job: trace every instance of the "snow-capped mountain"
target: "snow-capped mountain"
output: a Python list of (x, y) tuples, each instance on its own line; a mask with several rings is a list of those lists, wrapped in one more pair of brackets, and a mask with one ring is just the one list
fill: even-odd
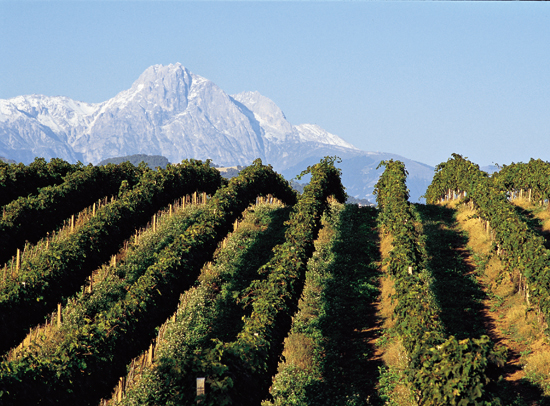
[[(212, 82), (191, 72), (179, 63), (166, 66), (156, 65), (149, 68), (135, 81), (131, 88), (102, 103), (92, 104), (72, 100), (65, 97), (50, 97), (39, 95), (22, 96), (0, 101), (0, 155), (29, 164), (38, 155), (46, 158), (59, 157), (71, 162), (77, 161), (97, 163), (105, 158), (143, 153), (166, 156), (170, 162), (179, 162), (184, 158), (209, 159), (222, 166), (247, 165), (257, 158), (273, 165), (276, 170), (290, 172), (295, 168), (304, 169), (306, 161), (317, 161), (325, 155), (337, 155), (345, 159), (364, 160), (373, 154), (361, 151), (339, 137), (311, 124), (293, 125), (287, 121), (279, 107), (271, 100), (257, 92), (245, 92), (230, 96)], [(347, 191), (357, 197), (367, 197), (366, 189), (372, 190), (371, 181), (364, 191)], [(376, 164), (388, 154), (378, 154)]]
[(300, 144), (305, 142), (326, 145), (335, 145), (353, 149), (352, 145), (316, 126), (309, 125), (293, 126), (287, 121), (282, 112), (272, 101), (256, 92), (246, 92), (231, 97), (212, 82), (190, 72), (180, 64), (166, 66), (156, 65), (147, 69), (132, 86), (104, 103), (88, 104), (62, 97), (22, 96), (7, 100), (0, 100), (0, 153), (25, 162), (31, 161), (38, 155), (48, 158), (56, 156), (72, 161), (78, 160), (95, 163), (105, 158), (146, 152), (165, 156), (172, 162), (178, 162), (185, 158), (212, 159), (221, 165), (248, 164), (258, 157), (275, 162), (284, 152), (286, 143)]

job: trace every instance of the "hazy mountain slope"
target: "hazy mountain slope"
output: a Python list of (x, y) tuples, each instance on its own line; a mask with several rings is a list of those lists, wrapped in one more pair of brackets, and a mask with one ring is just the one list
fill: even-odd
[[(418, 202), (420, 197), (424, 194), (433, 176), (434, 168), (424, 164), (394, 154), (377, 152), (353, 151), (342, 151), (338, 155), (343, 161), (336, 166), (342, 170), (342, 181), (345, 187), (348, 195), (358, 198), (365, 198), (374, 203), (376, 198), (373, 194), (373, 190), (378, 178), (385, 168), (376, 169), (382, 160), (388, 160), (392, 159), (402, 161), (409, 173), (407, 180), (407, 186), (410, 191), (410, 202)], [(318, 159), (311, 157), (300, 162), (292, 167), (285, 169), (281, 172), (287, 179), (291, 179), (301, 172), (304, 168), (317, 162)]]

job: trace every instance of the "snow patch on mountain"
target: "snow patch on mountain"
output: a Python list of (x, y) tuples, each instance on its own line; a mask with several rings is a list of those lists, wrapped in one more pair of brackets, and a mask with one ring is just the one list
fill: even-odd
[(357, 148), (351, 144), (345, 141), (341, 138), (335, 135), (330, 133), (323, 129), (319, 126), (314, 124), (302, 124), (295, 127), (299, 134), (300, 140), (305, 142), (309, 141), (329, 144), (357, 150)]

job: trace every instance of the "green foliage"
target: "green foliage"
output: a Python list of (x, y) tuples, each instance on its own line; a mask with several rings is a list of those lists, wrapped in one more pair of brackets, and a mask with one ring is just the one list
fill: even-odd
[(37, 193), (38, 189), (48, 186), (59, 184), (63, 182), (64, 177), (82, 168), (82, 163), (72, 165), (59, 158), (53, 158), (47, 163), (45, 159), (37, 157), (31, 164), (27, 165), (14, 163), (10, 164), (0, 160), (0, 206), (6, 205), (13, 200), (19, 197)]
[[(341, 201), (345, 196), (338, 172), (334, 166), (325, 161), (310, 168), (312, 175), (312, 180), (294, 207), (289, 219), (286, 224), (285, 241), (273, 249), (273, 258), (258, 271), (261, 277), (254, 281), (242, 294), (248, 313), (242, 320), (242, 328), (235, 339), (226, 342), (216, 338), (211, 345), (197, 349), (194, 359), (187, 358), (177, 364), (177, 368), (168, 368), (157, 371), (161, 382), (171, 382), (175, 379), (181, 382), (180, 391), (172, 391), (167, 402), (171, 404), (195, 404), (196, 400), (193, 394), (195, 376), (206, 376), (209, 387), (216, 390), (208, 390), (201, 403), (207, 405), (217, 405), (229, 402), (242, 405), (252, 404), (257, 405), (267, 392), (281, 349), (280, 344), (290, 325), (290, 319), (295, 310), (303, 283), (306, 264), (313, 251), (313, 243), (320, 225), (320, 218), (327, 206), (327, 198), (332, 195), (338, 196)], [(149, 398), (147, 404), (166, 403), (163, 396)], [(274, 190), (272, 184), (268, 190)], [(241, 175), (249, 169), (244, 170)]]
[[(232, 387), (231, 378), (223, 375), (227, 368), (219, 360), (221, 341), (212, 341), (213, 338), (233, 340), (242, 327), (242, 318), (246, 313), (243, 302), (239, 300), (243, 295), (252, 280), (259, 277), (256, 270), (272, 256), (271, 248), (284, 238), (283, 222), (288, 216), (288, 208), (273, 211), (267, 204), (245, 212), (243, 220), (237, 231), (230, 235), (224, 248), (218, 251), (212, 264), (205, 269), (199, 278), (200, 284), (186, 292), (178, 307), (176, 321), (168, 322), (165, 334), (159, 345), (157, 361), (154, 369), (146, 369), (137, 386), (125, 395), (124, 404), (152, 404), (165, 403), (169, 400), (179, 403), (194, 401), (194, 379), (198, 376), (207, 376), (207, 390), (216, 392), (216, 398), (223, 403), (228, 399), (223, 389)], [(210, 348), (205, 357), (201, 356), (202, 350)], [(221, 379), (216, 381), (215, 377), (221, 375)]]
[(550, 163), (539, 159), (531, 159), (527, 164), (523, 163), (513, 163), (510, 165), (505, 165), (497, 172), (492, 176), (495, 187), (509, 195), (513, 192), (517, 195), (520, 190), (531, 191), (531, 200), (536, 201), (546, 201), (550, 200)]
[[(312, 371), (305, 370), (292, 364), (289, 364), (279, 370), (274, 380), (271, 390), (271, 395), (275, 400), (272, 402), (266, 401), (262, 402), (262, 406), (288, 405), (297, 406), (308, 406), (312, 404), (310, 400), (312, 389), (318, 384), (321, 377), (317, 374), (312, 373)], [(322, 392), (318, 394), (322, 396)]]
[[(453, 335), (446, 340), (436, 345), (429, 345), (419, 346), (411, 357), (411, 367), (408, 373), (410, 381), (418, 388), (419, 404), (429, 406), (444, 405), (461, 406), (476, 405), (474, 406), (501, 405), (500, 401), (496, 398), (489, 401), (485, 396), (485, 388), (490, 382), (487, 372), (491, 364), (502, 367), (506, 357), (504, 353), (493, 351), (493, 344), (486, 335), (478, 339), (466, 339), (458, 341)], [(441, 342), (439, 337), (433, 338), (428, 336), (425, 342)]]
[[(345, 201), (345, 195), (338, 170), (334, 167), (332, 161), (324, 160), (309, 169), (312, 175), (310, 184), (306, 186), (287, 223), (286, 239), (285, 243), (275, 248), (273, 259), (259, 271), (267, 274), (267, 278), (252, 284), (250, 292), (252, 312), (244, 321), (244, 325), (236, 340), (226, 344), (229, 369), (240, 379), (235, 379), (236, 386), (231, 390), (232, 402), (239, 404), (258, 404), (269, 387), (281, 349), (282, 338), (290, 326), (290, 317), (295, 311), (304, 279), (307, 260), (313, 253), (313, 243), (320, 226), (320, 216), (328, 208), (327, 198), (334, 195), (339, 202)], [(257, 392), (251, 393), (248, 388), (252, 386), (257, 388)], [(211, 400), (216, 405), (216, 399)]]

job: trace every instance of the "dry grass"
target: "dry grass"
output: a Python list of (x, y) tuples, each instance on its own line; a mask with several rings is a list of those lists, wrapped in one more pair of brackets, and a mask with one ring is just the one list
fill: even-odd
[(507, 300), (506, 307), (502, 323), (506, 330), (511, 333), (511, 338), (518, 342), (522, 342), (531, 345), (535, 340), (540, 338), (539, 335), (541, 333), (539, 323), (537, 318), (535, 312), (529, 310), (522, 296), (518, 295), (514, 295)]
[(511, 201), (511, 203), (526, 210), (531, 211), (536, 218), (540, 220), (542, 227), (542, 232), (550, 232), (550, 208), (547, 206), (541, 206), (535, 203), (530, 202), (526, 199), (519, 198)]
[(283, 355), (286, 364), (292, 365), (304, 370), (313, 370), (314, 345), (313, 340), (301, 333), (292, 332), (284, 341), (284, 346)]
[[(483, 222), (480, 218), (475, 218), (476, 214), (475, 210), (472, 210), (465, 206), (461, 206), (458, 210), (457, 219), (461, 226), (461, 228), (467, 232), (469, 237), (468, 245), (475, 252), (480, 255), (487, 255), (491, 252), (492, 243), (491, 238), (484, 228)], [(456, 204), (450, 204), (447, 206), (451, 207), (456, 206)]]
[(382, 358), (385, 364), (391, 367), (399, 370), (403, 370), (407, 368), (409, 362), (408, 357), (404, 348), (401, 340), (396, 339), (387, 346), (385, 348), (383, 353)]
[(539, 351), (527, 356), (524, 368), (525, 373), (530, 381), (537, 382), (542, 387), (545, 396), (550, 396), (550, 349), (547, 345), (544, 350)]
[[(409, 359), (400, 339), (395, 339), (384, 348), (382, 359), (389, 370), (396, 372), (402, 376), (409, 363)], [(389, 394), (391, 398), (391, 404), (397, 406), (417, 406), (410, 385), (403, 379), (399, 379)]]
[(381, 278), (380, 283), (380, 301), (378, 304), (378, 311), (380, 315), (383, 319), (383, 329), (391, 329), (395, 325), (395, 321), (393, 317), (395, 308), (397, 304), (397, 300), (392, 300), (390, 297), (396, 293), (393, 280), (386, 276)]
[(541, 219), (542, 227), (542, 231), (545, 232), (550, 232), (550, 210), (546, 209), (547, 210), (539, 211), (536, 215), (536, 216), (540, 221)]
[(515, 282), (513, 277), (507, 272), (500, 258), (496, 256), (491, 256), (484, 269), (484, 273), (480, 278), (483, 285), (487, 287), (494, 296), (504, 299), (508, 298), (516, 294), (517, 290), (517, 282)]
[(516, 198), (512, 200), (509, 201), (513, 204), (517, 206), (527, 210), (534, 207), (535, 205), (527, 199), (525, 198)]
[(531, 355), (527, 357), (527, 364), (525, 368), (526, 372), (531, 373), (537, 373), (546, 376), (550, 376), (550, 350)]

